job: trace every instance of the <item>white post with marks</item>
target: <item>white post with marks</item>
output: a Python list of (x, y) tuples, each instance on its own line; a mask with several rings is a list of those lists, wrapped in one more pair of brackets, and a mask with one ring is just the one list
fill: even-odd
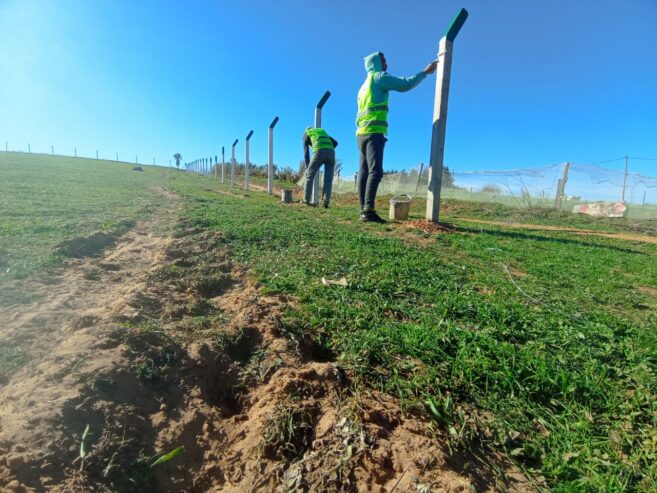
[[(322, 124), (322, 109), (325, 104), (331, 95), (330, 91), (326, 91), (315, 107), (314, 122), (314, 128), (321, 128)], [(319, 204), (320, 186), (320, 172), (318, 171), (315, 176), (313, 183), (313, 188), (311, 202), (316, 205)]]
[(431, 148), (426, 208), (426, 219), (435, 222), (439, 222), (440, 208), (440, 196), (441, 192), (447, 115), (451, 70), (453, 42), (468, 16), (468, 12), (462, 8), (450, 25), (446, 33), (439, 42), (438, 61), (436, 72), (436, 81)]
[(248, 134), (246, 138), (245, 145), (245, 191), (249, 191), (250, 187), (250, 158), (249, 154), (250, 146), (250, 139), (254, 133), (252, 129)]
[(221, 183), (224, 183), (225, 165), (225, 149), (223, 145), (221, 150), (222, 154), (221, 174)]
[(279, 120), (279, 116), (276, 116), (269, 126), (268, 135), (268, 194), (273, 195), (274, 164), (274, 128)]
[(235, 186), (236, 182), (236, 170), (235, 147), (238, 143), (238, 139), (236, 139), (233, 144), (232, 147), (231, 168), (231, 186)]

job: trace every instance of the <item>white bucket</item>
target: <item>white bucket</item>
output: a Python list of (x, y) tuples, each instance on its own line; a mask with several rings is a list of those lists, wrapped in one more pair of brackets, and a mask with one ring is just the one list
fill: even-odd
[(390, 204), (389, 219), (394, 220), (404, 220), (408, 219), (412, 197), (408, 195), (403, 194), (401, 195), (396, 195), (391, 198), (389, 202)]
[(293, 189), (283, 189), (282, 192), (281, 199), (283, 203), (292, 203), (293, 199)]

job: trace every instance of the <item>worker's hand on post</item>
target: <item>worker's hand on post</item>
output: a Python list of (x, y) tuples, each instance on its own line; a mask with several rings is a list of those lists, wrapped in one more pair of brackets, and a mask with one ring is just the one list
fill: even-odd
[(435, 61), (434, 61), (428, 65), (427, 65), (423, 71), (426, 75), (433, 74), (431, 73), (435, 72), (438, 62), (436, 59)]

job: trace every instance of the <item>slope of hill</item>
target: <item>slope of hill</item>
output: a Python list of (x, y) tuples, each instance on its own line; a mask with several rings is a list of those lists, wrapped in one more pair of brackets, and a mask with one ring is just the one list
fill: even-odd
[[(553, 489), (557, 491), (646, 490), (657, 487), (656, 367), (657, 245), (553, 230), (531, 230), (453, 220), (449, 228), (430, 228), (418, 220), (381, 226), (357, 222), (357, 210), (347, 196), (328, 211), (283, 203), (258, 191), (247, 193), (195, 175), (146, 166), (138, 173), (128, 164), (0, 153), (1, 254), (0, 315), (6, 324), (0, 334), (0, 485), (9, 490), (95, 491), (308, 491), (481, 491)], [(462, 213), (465, 206), (455, 203), (445, 210)]]

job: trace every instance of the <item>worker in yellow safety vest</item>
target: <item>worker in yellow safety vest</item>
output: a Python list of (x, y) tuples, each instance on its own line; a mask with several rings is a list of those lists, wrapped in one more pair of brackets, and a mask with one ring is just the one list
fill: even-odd
[(387, 73), (387, 63), (383, 53), (377, 51), (365, 57), (364, 62), (367, 75), (365, 80), (358, 93), (358, 111), (356, 123), (357, 127), (357, 144), (359, 151), (359, 157), (358, 188), (361, 211), (360, 220), (370, 222), (386, 222), (375, 212), (375, 200), (378, 187), (383, 175), (383, 155), (388, 127), (388, 113), (389, 91), (405, 92), (411, 90), (436, 69), (437, 61), (431, 63), (422, 71), (413, 76), (406, 78), (395, 77)]
[[(316, 174), (321, 166), (324, 165), (323, 202), (323, 207), (328, 209), (332, 190), (332, 184), (335, 167), (335, 152), (338, 142), (334, 139), (322, 128), (317, 128), (307, 127), (303, 135), (302, 139), (304, 150), (304, 159), (306, 167), (304, 193), (304, 202), (308, 205), (314, 206), (312, 200), (313, 182)], [(311, 160), (309, 154), (309, 148), (312, 148), (313, 154)]]

